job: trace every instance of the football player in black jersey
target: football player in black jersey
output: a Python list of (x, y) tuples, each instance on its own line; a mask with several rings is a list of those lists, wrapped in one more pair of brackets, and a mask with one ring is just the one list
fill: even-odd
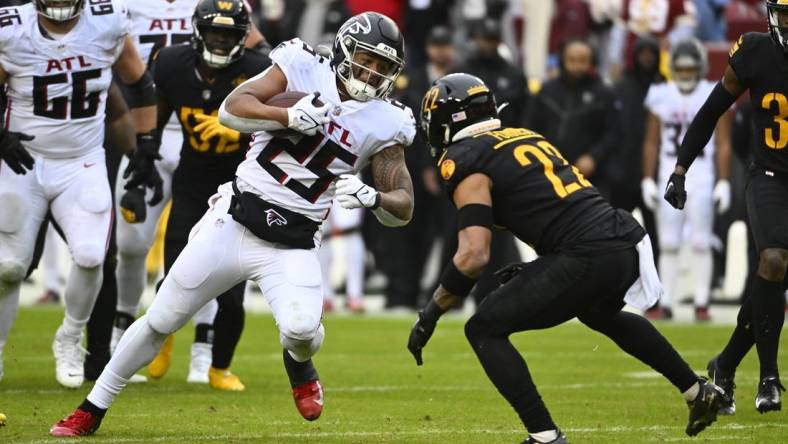
[[(173, 45), (160, 50), (155, 57), (152, 68), (158, 96), (158, 128), (161, 132), (174, 111), (184, 135), (180, 162), (173, 175), (172, 208), (169, 216), (165, 238), (165, 272), (167, 272), (186, 244), (192, 227), (208, 209), (208, 200), (220, 184), (230, 181), (235, 177), (235, 170), (244, 157), (250, 136), (222, 126), (218, 121), (218, 110), (221, 103), (234, 88), (271, 65), (268, 57), (254, 51), (245, 51), (244, 46), (250, 27), (249, 16), (242, 0), (219, 1), (203, 0), (197, 4), (193, 19), (194, 26), (192, 44)], [(245, 284), (241, 283), (218, 297), (219, 308), (214, 323), (214, 335), (211, 367), (208, 372), (209, 382), (212, 388), (236, 391), (244, 390), (244, 386), (236, 375), (229, 372), (230, 363), (243, 328), (244, 318), (243, 303)], [(125, 199), (127, 207), (144, 208), (144, 195), (138, 192), (135, 198), (127, 195)], [(197, 335), (204, 343), (211, 335), (198, 329)], [(124, 210), (124, 217), (134, 218), (133, 212)]]
[(758, 142), (747, 176), (746, 203), (750, 229), (753, 235), (759, 258), (756, 276), (752, 283), (751, 295), (740, 308), (736, 328), (724, 350), (707, 364), (710, 377), (730, 394), (730, 402), (722, 412), (730, 415), (736, 411), (733, 396), (735, 370), (752, 345), (756, 345), (760, 363), (760, 382), (755, 401), (755, 408), (762, 413), (781, 409), (781, 391), (785, 390), (780, 381), (777, 360), (779, 340), (784, 320), (784, 291), (783, 282), (788, 266), (788, 149), (788, 15), (788, 0), (766, 0), (769, 33), (749, 33), (742, 36), (731, 49), (729, 63), (722, 78), (695, 117), (680, 146), (674, 172), (668, 182), (664, 198), (676, 208), (683, 208), (687, 195), (684, 185), (686, 172), (708, 141), (719, 117), (748, 89), (753, 110), (752, 119)]
[(440, 174), (458, 211), (458, 250), (441, 277), (441, 284), (411, 330), (408, 347), (421, 366), (421, 353), (442, 314), (467, 296), (487, 264), (492, 227), (504, 228), (535, 248), (540, 258), (532, 262), (510, 266), (497, 272), (503, 285), (486, 297), (465, 326), (466, 335), (489, 378), (521, 417), (530, 435), (525, 443), (566, 443), (566, 437), (558, 430), (531, 379), (527, 365), (508, 339), (512, 333), (555, 326), (575, 317), (589, 327), (611, 338), (619, 347), (661, 373), (682, 392), (690, 408), (686, 434), (695, 435), (714, 422), (725, 395), (721, 388), (698, 377), (667, 341), (645, 318), (622, 310), (625, 301), (645, 309), (661, 292), (648, 238), (640, 226), (628, 212), (614, 209), (573, 165), (569, 164), (551, 143), (538, 134), (527, 129), (501, 127), (492, 93), (480, 79), (467, 74), (452, 74), (437, 80), (422, 101), (422, 129), (439, 164)]

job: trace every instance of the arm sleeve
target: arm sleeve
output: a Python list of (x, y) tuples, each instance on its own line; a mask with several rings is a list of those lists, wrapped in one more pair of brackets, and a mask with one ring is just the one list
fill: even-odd
[(712, 136), (715, 127), (718, 120), (728, 109), (735, 101), (736, 98), (723, 87), (722, 83), (718, 83), (714, 88), (704, 104), (699, 111), (693, 120), (678, 150), (678, 155), (677, 164), (688, 170), (694, 160), (706, 145)]

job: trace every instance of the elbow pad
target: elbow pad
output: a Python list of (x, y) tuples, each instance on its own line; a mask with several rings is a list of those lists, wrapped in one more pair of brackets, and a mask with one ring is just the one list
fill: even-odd
[(156, 101), (155, 88), (153, 78), (148, 70), (145, 70), (144, 74), (135, 83), (126, 85), (126, 97), (129, 108), (136, 108), (152, 106), (156, 105)]
[(720, 81), (715, 87), (693, 120), (684, 138), (678, 151), (677, 160), (676, 164), (688, 169), (697, 156), (703, 149), (711, 138), (718, 119), (726, 112), (735, 101), (736, 97), (726, 90)]

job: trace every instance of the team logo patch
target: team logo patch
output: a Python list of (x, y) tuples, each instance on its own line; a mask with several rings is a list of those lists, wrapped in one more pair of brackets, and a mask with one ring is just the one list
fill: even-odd
[(233, 3), (229, 1), (217, 1), (216, 4), (219, 10), (226, 11), (232, 10), (233, 6)]
[(442, 162), (440, 168), (441, 175), (444, 180), (449, 180), (455, 172), (456, 168), (455, 162), (451, 159), (447, 159)]
[(272, 226), (276, 225), (281, 226), (287, 225), (287, 220), (281, 215), (273, 209), (269, 209), (265, 211), (266, 215), (266, 221), (268, 226)]
[(463, 121), (467, 119), (467, 116), (465, 111), (461, 111), (459, 112), (451, 114), (452, 122), (456, 122)]

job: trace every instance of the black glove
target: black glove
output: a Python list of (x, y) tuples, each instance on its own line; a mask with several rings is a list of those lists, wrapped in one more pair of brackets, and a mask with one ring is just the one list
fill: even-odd
[(500, 285), (504, 285), (519, 274), (525, 267), (527, 263), (513, 263), (493, 273), (493, 277), (494, 277), (499, 281)]
[(14, 132), (8, 131), (0, 125), (0, 160), (5, 161), (9, 168), (17, 174), (25, 175), (28, 170), (32, 170), (34, 164), (34, 160), (21, 143), (21, 141), (32, 141), (35, 137), (19, 132)]
[(687, 198), (687, 194), (685, 188), (685, 176), (672, 173), (667, 184), (664, 199), (675, 208), (679, 209), (683, 209)]
[(130, 161), (123, 174), (124, 180), (131, 176), (124, 187), (127, 191), (136, 188), (141, 185), (154, 190), (153, 195), (151, 199), (148, 203), (153, 206), (159, 203), (163, 197), (163, 185), (162, 180), (154, 164), (155, 161), (162, 158), (158, 153), (158, 144), (155, 137), (152, 133), (137, 135), (137, 147), (130, 157)]
[(120, 201), (121, 213), (125, 221), (131, 224), (144, 222), (146, 218), (145, 189), (144, 187), (138, 187), (126, 191)]
[(413, 355), (418, 366), (423, 365), (422, 356), (422, 350), (426, 345), (434, 331), (438, 320), (444, 312), (432, 299), (423, 310), (418, 312), (418, 318), (411, 330), (407, 346), (409, 350)]

